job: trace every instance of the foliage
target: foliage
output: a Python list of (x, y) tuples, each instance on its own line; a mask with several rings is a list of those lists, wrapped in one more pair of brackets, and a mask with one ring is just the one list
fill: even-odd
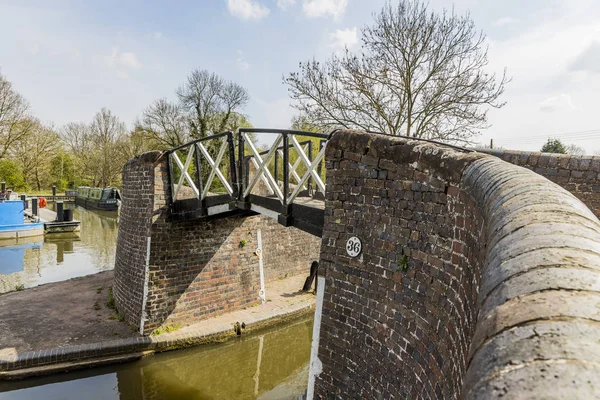
[(31, 120), (29, 117), (29, 104), (21, 95), (12, 88), (12, 84), (0, 73), (0, 161), (8, 156), (12, 146), (23, 139), (29, 133), (31, 126)]
[(108, 289), (108, 294), (107, 298), (106, 305), (109, 309), (111, 309), (115, 310), (116, 308), (115, 300), (113, 295), (113, 291), (112, 287)]
[(51, 167), (51, 156), (57, 152), (60, 147), (60, 137), (51, 127), (43, 125), (38, 120), (32, 120), (29, 122), (30, 130), (23, 140), (16, 142), (11, 151), (11, 155), (18, 161), (22, 169), (25, 182), (25, 185), (33, 189), (38, 192), (45, 188), (50, 187), (52, 183), (50, 171)]
[(505, 73), (498, 79), (495, 74), (485, 73), (484, 68), (488, 64), (484, 33), (476, 30), (469, 15), (459, 16), (452, 11), (439, 14), (428, 11), (426, 5), (418, 0), (400, 0), (397, 6), (387, 5), (375, 17), (374, 23), (362, 30), (362, 48), (358, 55), (347, 49), (342, 55), (335, 54), (323, 64), (314, 59), (300, 63), (300, 70), (289, 74), (284, 79), (295, 107), (313, 124), (331, 129), (340, 127), (361, 129), (396, 135), (402, 135), (462, 143), (469, 143), (479, 130), (487, 126), (487, 109), (505, 105), (499, 99), (508, 80)]
[(565, 154), (568, 152), (562, 142), (558, 139), (553, 139), (549, 138), (547, 142), (545, 143), (541, 149), (542, 152), (550, 153), (554, 153)]
[(20, 167), (15, 160), (9, 159), (0, 159), (0, 181), (6, 182), (7, 187), (15, 191), (25, 190), (26, 188), (21, 168)]
[(173, 332), (181, 328), (183, 326), (176, 324), (167, 324), (169, 325), (162, 326), (156, 329), (151, 332), (151, 336), (157, 336), (164, 333), (168, 333)]

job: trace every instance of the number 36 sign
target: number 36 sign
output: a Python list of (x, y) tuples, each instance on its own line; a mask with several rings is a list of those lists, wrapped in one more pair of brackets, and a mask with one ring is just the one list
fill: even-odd
[(347, 254), (351, 257), (357, 257), (362, 251), (362, 244), (361, 240), (357, 237), (353, 236), (348, 239), (346, 246)]

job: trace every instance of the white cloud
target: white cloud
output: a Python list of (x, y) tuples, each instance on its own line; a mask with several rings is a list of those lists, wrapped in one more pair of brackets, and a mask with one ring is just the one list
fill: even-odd
[(336, 20), (339, 20), (343, 14), (348, 4), (348, 0), (303, 0), (303, 10), (305, 15), (310, 18), (322, 17), (330, 15)]
[(277, 0), (277, 6), (284, 11), (291, 6), (295, 4), (296, 0)]
[(164, 39), (164, 36), (162, 32), (158, 31), (153, 33), (153, 37), (158, 40), (162, 39), (163, 37)]
[(245, 71), (249, 70), (250, 66), (250, 64), (245, 60), (244, 56), (243, 51), (239, 50), (237, 50), (238, 57), (236, 60), (237, 64), (241, 71), (245, 72)]
[(577, 56), (573, 62), (569, 67), (570, 70), (576, 72), (584, 71), (596, 73), (600, 73), (600, 41), (595, 40), (591, 42), (589, 46)]
[(232, 15), (241, 19), (248, 20), (259, 20), (265, 17), (269, 14), (270, 10), (266, 7), (254, 0), (227, 0), (228, 7), (229, 11)]
[(109, 56), (104, 56), (104, 61), (107, 66), (115, 70), (117, 75), (121, 79), (125, 79), (129, 77), (128, 70), (135, 70), (140, 69), (142, 65), (135, 54), (131, 52), (121, 52), (119, 47), (113, 47), (112, 52)]
[(561, 94), (556, 96), (551, 96), (547, 98), (540, 103), (540, 111), (547, 112), (552, 112), (566, 108), (571, 109), (577, 108), (573, 105), (571, 97), (569, 94)]
[(356, 27), (345, 29), (337, 29), (334, 33), (330, 33), (331, 44), (330, 45), (334, 48), (336, 52), (343, 51), (346, 47), (350, 49), (355, 46), (358, 42), (358, 31)]
[(500, 18), (493, 23), (494, 26), (496, 26), (500, 27), (516, 23), (520, 20), (510, 17), (503, 17), (501, 18)]

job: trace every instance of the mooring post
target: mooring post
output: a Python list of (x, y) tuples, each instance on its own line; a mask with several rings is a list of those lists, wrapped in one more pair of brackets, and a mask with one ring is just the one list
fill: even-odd
[(59, 222), (63, 222), (64, 220), (64, 212), (63, 201), (57, 201), (56, 204), (56, 208), (57, 214), (56, 221)]
[(34, 216), (38, 216), (38, 199), (39, 198), (35, 197), (31, 199), (32, 201), (32, 213)]
[(28, 204), (27, 202), (26, 195), (21, 193), (20, 198), (23, 203), (24, 210), (26, 210), (28, 208)]
[(53, 200), (55, 200), (56, 194), (56, 185), (53, 185), (52, 188), (52, 192)]

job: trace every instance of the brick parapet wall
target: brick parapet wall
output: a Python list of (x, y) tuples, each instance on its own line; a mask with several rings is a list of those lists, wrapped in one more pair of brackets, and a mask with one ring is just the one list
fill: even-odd
[[(600, 225), (592, 213), (576, 198), (549, 181), (525, 169), (482, 154), (465, 152), (421, 142), (355, 132), (339, 132), (329, 142), (327, 152), (327, 187), (326, 214), (321, 253), (321, 272), (326, 279), (319, 352), (323, 367), (315, 386), (316, 397), (369, 398), (515, 398), (533, 393), (542, 398), (591, 398), (600, 395), (592, 383), (600, 380), (599, 310)], [(364, 244), (361, 257), (349, 258), (344, 247), (349, 236), (358, 236)]]
[[(258, 246), (257, 231), (261, 229), (267, 297), (268, 293), (268, 282), (298, 274), (308, 274), (311, 262), (319, 259), (320, 239), (293, 228), (285, 228), (269, 218), (259, 215), (247, 214), (218, 218), (177, 221), (169, 221), (167, 204), (171, 194), (166, 160), (162, 159), (150, 167), (153, 185), (144, 194), (153, 201), (144, 211), (131, 214), (141, 217), (122, 220), (119, 228), (151, 237), (147, 292), (145, 311), (144, 334), (148, 334), (158, 327), (170, 324), (187, 324), (226, 312), (258, 304), (259, 278), (259, 260), (255, 252)], [(116, 264), (121, 271), (119, 277), (129, 277), (128, 281), (119, 285), (131, 287), (131, 296), (120, 296), (116, 306), (125, 313), (128, 321), (139, 326), (141, 315), (141, 300), (136, 293), (143, 293), (143, 275), (145, 264), (137, 248), (132, 250), (128, 241), (119, 242), (117, 255), (137, 252), (136, 262), (129, 264), (123, 256)], [(124, 177), (132, 174), (128, 165), (124, 171)]]
[(477, 149), (477, 151), (495, 156), (507, 162), (527, 168), (543, 176), (562, 187), (579, 198), (583, 202), (594, 212), (596, 216), (600, 218), (600, 156), (561, 154), (495, 149), (491, 150), (485, 149)]

